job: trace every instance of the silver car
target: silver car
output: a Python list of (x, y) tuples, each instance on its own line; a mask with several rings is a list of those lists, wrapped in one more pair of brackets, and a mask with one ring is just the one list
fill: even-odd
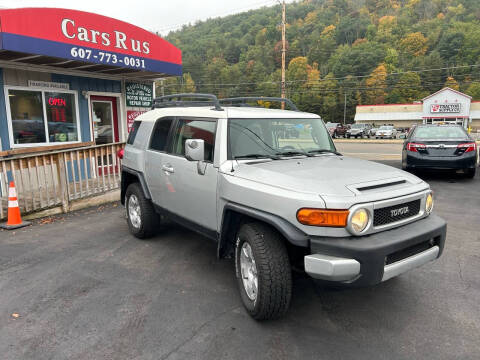
[[(338, 153), (321, 118), (317, 114), (249, 106), (225, 106), (212, 95), (200, 96), (204, 102), (187, 102), (184, 95), (156, 99), (154, 109), (137, 117), (125, 148), (122, 172), (122, 202), (126, 208), (128, 226), (132, 234), (143, 239), (158, 233), (165, 217), (216, 241), (218, 258), (235, 258), (235, 269), (240, 295), (247, 312), (255, 319), (276, 318), (286, 313), (292, 294), (292, 267), (303, 269), (313, 278), (347, 286), (361, 286), (377, 284), (438, 258), (443, 251), (446, 234), (446, 222), (432, 213), (433, 199), (429, 185), (414, 175), (389, 166), (345, 156)], [(286, 137), (284, 128), (295, 128), (299, 137)]]
[(376, 131), (375, 136), (376, 139), (382, 138), (395, 139), (397, 135), (397, 130), (392, 126), (380, 126), (380, 128)]

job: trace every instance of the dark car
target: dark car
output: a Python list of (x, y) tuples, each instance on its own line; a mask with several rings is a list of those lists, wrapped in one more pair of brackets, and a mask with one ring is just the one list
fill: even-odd
[(345, 137), (345, 135), (349, 127), (344, 125), (340, 123), (327, 123), (326, 126), (332, 138), (343, 137)]
[(409, 171), (417, 169), (440, 169), (463, 170), (466, 176), (474, 178), (478, 160), (478, 152), (476, 143), (461, 126), (455, 125), (417, 125), (414, 130), (410, 132), (404, 143), (402, 153), (402, 169)]

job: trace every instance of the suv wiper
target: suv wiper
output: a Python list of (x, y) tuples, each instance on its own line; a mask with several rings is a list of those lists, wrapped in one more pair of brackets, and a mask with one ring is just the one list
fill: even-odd
[(234, 159), (267, 159), (269, 158), (274, 160), (278, 160), (279, 158), (279, 157), (275, 155), (259, 154), (248, 154), (244, 155), (234, 156)]
[(306, 152), (300, 151), (286, 151), (284, 152), (277, 152), (276, 155), (283, 156), (292, 156), (301, 155), (309, 157), (313, 156), (313, 155)]
[(336, 151), (327, 149), (314, 149), (316, 150), (311, 150), (307, 152), (310, 154), (315, 154), (328, 153), (332, 153), (336, 155), (341, 156), (342, 154)]

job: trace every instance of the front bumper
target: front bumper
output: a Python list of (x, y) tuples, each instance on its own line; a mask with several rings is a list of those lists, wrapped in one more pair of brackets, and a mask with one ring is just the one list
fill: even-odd
[(475, 152), (465, 154), (458, 156), (431, 156), (423, 155), (416, 153), (412, 153), (408, 152), (406, 158), (406, 163), (408, 167), (415, 168), (447, 169), (462, 169), (475, 168), (476, 164), (476, 159), (477, 157)]
[(311, 255), (307, 255), (304, 259), (306, 272), (312, 277), (330, 281), (343, 282), (357, 286), (373, 285), (389, 279), (409, 270), (422, 265), (439, 257), (443, 251), (446, 235), (446, 222), (435, 214), (426, 218), (394, 229), (362, 237), (336, 238), (312, 237), (310, 241)]

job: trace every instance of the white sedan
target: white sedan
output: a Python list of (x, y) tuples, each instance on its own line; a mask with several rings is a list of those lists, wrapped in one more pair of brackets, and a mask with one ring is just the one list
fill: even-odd
[(376, 139), (380, 138), (384, 138), (395, 139), (397, 135), (397, 130), (392, 126), (381, 126), (376, 132), (375, 137)]

